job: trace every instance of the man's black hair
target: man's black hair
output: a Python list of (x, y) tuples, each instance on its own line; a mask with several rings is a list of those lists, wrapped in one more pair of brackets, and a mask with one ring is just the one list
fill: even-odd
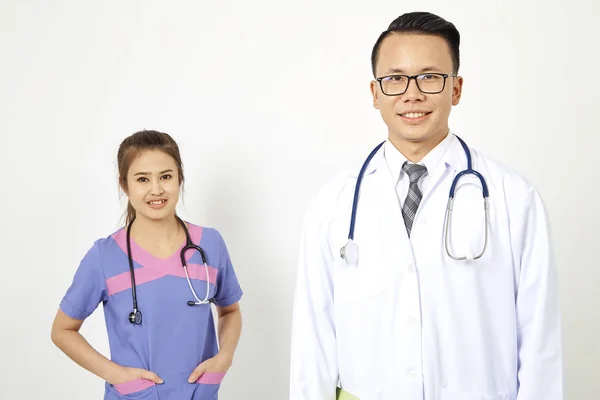
[(459, 59), (460, 34), (453, 24), (438, 16), (427, 12), (414, 12), (401, 15), (390, 24), (386, 31), (382, 32), (374, 46), (372, 51), (371, 60), (373, 75), (376, 76), (376, 66), (379, 56), (381, 45), (385, 38), (394, 33), (405, 33), (431, 35), (435, 35), (443, 38), (448, 44), (452, 58), (454, 73), (458, 73), (460, 64)]

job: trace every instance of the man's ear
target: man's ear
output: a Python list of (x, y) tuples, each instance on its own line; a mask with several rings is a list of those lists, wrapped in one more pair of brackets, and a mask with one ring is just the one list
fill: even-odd
[(379, 109), (378, 97), (379, 97), (378, 89), (378, 85), (377, 81), (373, 80), (370, 84), (370, 88), (373, 100), (373, 106), (375, 109)]
[(461, 98), (462, 92), (463, 82), (463, 78), (459, 76), (453, 79), (452, 103), (453, 107), (459, 104)]

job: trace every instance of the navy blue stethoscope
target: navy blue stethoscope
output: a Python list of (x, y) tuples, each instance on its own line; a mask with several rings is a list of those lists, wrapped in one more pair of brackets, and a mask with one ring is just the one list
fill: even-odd
[[(188, 284), (196, 301), (188, 301), (186, 305), (192, 306), (210, 303), (212, 299), (209, 299), (209, 294), (210, 290), (208, 265), (204, 251), (200, 246), (194, 244), (191, 239), (189, 232), (184, 222), (179, 217), (175, 216), (178, 221), (184, 229), (186, 237), (186, 243), (180, 252), (181, 263), (185, 272)], [(207, 291), (204, 300), (199, 299), (192, 285), (188, 274), (185, 256), (186, 251), (191, 250), (191, 249), (196, 250), (200, 253), (205, 268), (206, 276), (206, 285)], [(131, 279), (133, 306), (133, 311), (128, 315), (129, 322), (136, 325), (140, 325), (142, 322), (142, 313), (138, 308), (134, 269), (130, 241), (130, 233), (131, 227), (135, 219), (134, 217), (129, 224), (127, 231), (127, 252)]]
[[(454, 135), (459, 141), (465, 153), (467, 161), (467, 169), (460, 172), (454, 177), (450, 190), (444, 225), (444, 235), (445, 249), (448, 256), (455, 260), (471, 260), (481, 258), (485, 252), (488, 242), (488, 231), (489, 209), (488, 205), (489, 193), (485, 179), (480, 173), (472, 168), (472, 160), (470, 150), (464, 141), (459, 137)], [(476, 256), (454, 256), (449, 249), (449, 235), (452, 216), (452, 212), (455, 195), (456, 187), (460, 179), (469, 174), (476, 176), (479, 180), (481, 184), (484, 203), (485, 221), (485, 238), (482, 251)], [(352, 265), (358, 263), (359, 250), (358, 245), (354, 240), (354, 233), (359, 194), (361, 184), (365, 171), (371, 160), (385, 142), (385, 140), (374, 148), (365, 161), (359, 173), (355, 187), (349, 233), (348, 237), (348, 241), (340, 250), (340, 255), (347, 263)]]

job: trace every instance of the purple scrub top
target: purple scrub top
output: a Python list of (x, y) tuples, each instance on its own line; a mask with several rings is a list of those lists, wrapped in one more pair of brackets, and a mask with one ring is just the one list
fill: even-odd
[[(217, 400), (223, 374), (206, 372), (196, 383), (189, 384), (186, 379), (201, 362), (216, 355), (218, 351), (217, 337), (210, 304), (188, 306), (187, 302), (194, 299), (181, 264), (180, 253), (183, 246), (167, 259), (157, 258), (139, 246), (131, 238), (131, 248), (134, 265), (138, 305), (143, 317), (141, 325), (130, 324), (128, 317), (133, 308), (132, 303), (131, 280), (127, 255), (126, 230), (121, 229), (108, 237), (97, 240), (82, 259), (71, 284), (60, 304), (61, 310), (70, 317), (83, 320), (93, 313), (99, 303), (103, 304), (112, 361), (123, 366), (142, 368), (154, 372), (165, 381), (160, 385), (141, 379), (119, 385), (105, 384), (105, 400), (129, 399), (148, 400)], [(207, 280), (210, 288), (209, 297), (218, 306), (227, 306), (238, 302), (243, 295), (229, 256), (225, 242), (217, 230), (187, 223), (192, 242), (200, 246), (205, 252), (209, 271), (208, 279), (198, 250), (190, 250), (185, 253), (191, 282), (200, 300), (205, 299)]]

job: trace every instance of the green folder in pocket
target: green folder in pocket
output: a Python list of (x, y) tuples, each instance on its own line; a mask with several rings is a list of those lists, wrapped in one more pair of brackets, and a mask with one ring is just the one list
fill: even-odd
[(360, 400), (359, 398), (343, 390), (338, 387), (337, 390), (336, 395), (337, 393), (336, 400)]

